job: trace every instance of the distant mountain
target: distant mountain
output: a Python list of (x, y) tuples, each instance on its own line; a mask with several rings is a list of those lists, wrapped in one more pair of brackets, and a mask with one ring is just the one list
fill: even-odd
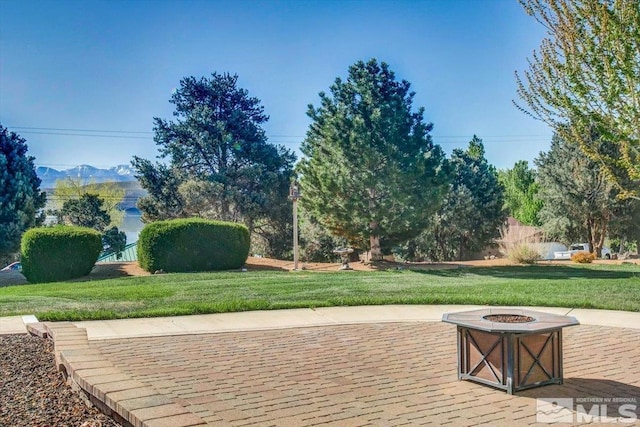
[(107, 182), (123, 182), (136, 181), (135, 175), (135, 171), (130, 165), (120, 165), (106, 169), (102, 169), (87, 165), (81, 165), (70, 169), (58, 170), (47, 167), (37, 167), (36, 172), (38, 176), (42, 181), (41, 185), (41, 189), (54, 188), (56, 181), (70, 177), (75, 179), (80, 178), (84, 181), (100, 183)]

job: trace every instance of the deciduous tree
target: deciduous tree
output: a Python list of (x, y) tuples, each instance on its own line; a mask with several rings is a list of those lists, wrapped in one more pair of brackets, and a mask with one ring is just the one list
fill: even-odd
[[(586, 155), (599, 164), (605, 177), (616, 185), (622, 198), (640, 198), (640, 8), (637, 0), (519, 0), (525, 10), (546, 28), (547, 36), (529, 61), (529, 69), (521, 76), (516, 73), (519, 95), (526, 105), (526, 112), (550, 125), (560, 137), (567, 141), (575, 141)], [(604, 146), (591, 140), (588, 136), (594, 132), (614, 145), (615, 149), (603, 150)]]
[(504, 207), (509, 215), (515, 218), (523, 224), (536, 226), (540, 225), (538, 214), (542, 206), (542, 202), (538, 196), (539, 186), (536, 180), (537, 173), (535, 169), (530, 169), (527, 161), (517, 161), (512, 169), (500, 170), (498, 173), (498, 179), (504, 190), (504, 199), (505, 203)]
[(372, 260), (381, 259), (383, 249), (416, 236), (423, 230), (432, 214), (438, 209), (449, 182), (449, 167), (441, 148), (433, 143), (429, 134), (433, 125), (424, 122), (424, 109), (413, 110), (412, 106), (414, 94), (406, 80), (398, 81), (388, 65), (373, 59), (365, 63), (360, 61), (351, 66), (346, 80), (336, 79), (328, 94), (320, 92), (320, 107), (309, 106), (308, 114), (312, 121), (301, 149), (305, 156), (299, 165), (303, 198), (301, 202), (307, 210), (334, 234), (345, 238), (354, 246), (371, 250)]

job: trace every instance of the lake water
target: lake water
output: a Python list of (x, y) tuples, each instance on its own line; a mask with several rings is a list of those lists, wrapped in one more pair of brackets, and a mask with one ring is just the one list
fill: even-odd
[[(127, 237), (127, 244), (137, 242), (140, 231), (144, 228), (144, 224), (141, 220), (141, 215), (127, 212), (126, 211), (123, 221), (122, 227), (118, 227), (120, 231), (124, 231)], [(46, 225), (51, 225), (56, 223), (56, 216), (47, 216), (44, 223)]]
[(127, 244), (133, 243), (137, 241), (140, 232), (143, 228), (144, 224), (141, 220), (141, 215), (135, 214), (126, 213), (124, 218), (122, 227), (119, 230), (124, 231), (127, 237)]

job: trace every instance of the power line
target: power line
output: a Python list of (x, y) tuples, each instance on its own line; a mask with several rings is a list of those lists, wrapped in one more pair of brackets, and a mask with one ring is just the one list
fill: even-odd
[[(55, 169), (55, 167), (68, 166), (75, 168), (83, 166), (76, 163), (74, 164), (51, 163), (40, 163), (36, 161), (37, 166), (42, 167), (48, 168)], [(93, 164), (87, 166), (90, 166), (101, 169), (111, 169), (117, 167), (112, 164)], [(127, 162), (124, 166), (129, 166), (129, 162)], [(127, 181), (122, 181), (125, 182)]]
[[(152, 140), (154, 138), (137, 136), (107, 135), (82, 134), (74, 133), (42, 132), (32, 131), (23, 131), (22, 134), (37, 134), (63, 136), (88, 137), (116, 139), (129, 139)], [(542, 135), (506, 135), (502, 136), (489, 136), (480, 138), (484, 140), (489, 138), (494, 139), (510, 140), (513, 142), (545, 142), (549, 140), (541, 137)], [(434, 143), (442, 145), (449, 144), (460, 144), (470, 139), (468, 136), (432, 136)], [(301, 141), (291, 141), (275, 140), (268, 136), (268, 141), (275, 144), (290, 145), (296, 145), (301, 143)], [(441, 139), (457, 139), (457, 141), (441, 141)], [(296, 136), (289, 136), (285, 138), (299, 138)], [(279, 136), (279, 138), (283, 138), (285, 136)]]
[(36, 134), (47, 135), (70, 136), (94, 137), (101, 138), (107, 138), (114, 139), (112, 138), (123, 139), (137, 139), (152, 140), (153, 138), (137, 136), (106, 135), (87, 134), (71, 133), (66, 133), (48, 132), (28, 131), (24, 131), (20, 133), (27, 134)]
[(153, 134), (153, 132), (147, 131), (133, 131), (111, 130), (82, 129), (60, 128), (34, 127), (25, 127), (15, 126), (13, 127), (7, 126), (7, 128), (17, 129), (34, 130), (62, 131), (69, 132), (84, 132), (107, 133), (116, 133), (139, 134)]
[[(497, 139), (519, 139), (526, 138), (524, 139), (537, 138), (546, 138), (546, 135), (538, 134), (534, 134), (530, 135), (495, 135), (491, 136), (477, 135), (482, 141), (488, 138)], [(441, 135), (432, 135), (431, 134), (432, 138), (445, 139), (470, 139), (471, 137), (467, 135), (463, 136)]]
[[(90, 134), (74, 133), (52, 132), (47, 132), (33, 131), (27, 130), (29, 131), (21, 131), (21, 134), (32, 134), (47, 135), (66, 136), (81, 137), (98, 138), (121, 139), (130, 139), (153, 140), (153, 138), (149, 137), (138, 136), (116, 135), (108, 135)], [(273, 143), (288, 145), (291, 144), (299, 144), (295, 141), (270, 141)]]
[[(46, 134), (68, 136), (85, 136), (108, 137), (113, 137), (115, 136), (104, 135), (80, 134), (77, 132), (106, 133), (133, 134), (142, 134), (153, 135), (152, 131), (134, 131), (112, 130), (84, 129), (62, 128), (30, 127), (12, 126), (7, 126), (7, 128), (14, 129), (23, 129), (27, 131), (22, 133)], [(477, 135), (482, 139), (488, 138), (497, 139), (547, 138), (547, 135), (539, 134), (516, 134), (512, 135)], [(441, 139), (461, 139), (470, 138), (470, 135), (440, 135), (432, 134), (431, 137)], [(282, 135), (276, 134), (274, 135), (267, 135), (268, 138), (288, 138), (305, 139), (306, 135)], [(67, 132), (73, 132), (71, 133), (35, 132), (31, 130), (44, 131)], [(123, 136), (126, 138), (131, 138), (150, 139), (143, 137), (133, 137)]]
[[(138, 200), (141, 196), (125, 196), (122, 198), (103, 196), (98, 195), (99, 198), (108, 201), (115, 201), (122, 202), (129, 201), (129, 202)], [(47, 201), (59, 201), (78, 200), (82, 196), (47, 196)], [(85, 193), (86, 194), (95, 194), (90, 192)]]

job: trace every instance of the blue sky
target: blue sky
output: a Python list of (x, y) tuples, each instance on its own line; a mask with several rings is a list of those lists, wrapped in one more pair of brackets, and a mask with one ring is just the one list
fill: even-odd
[(240, 85), (261, 100), (270, 119), (265, 129), (270, 141), (297, 150), (310, 122), (306, 115), (308, 103), (318, 104), (320, 91), (327, 91), (336, 77), (345, 77), (350, 64), (373, 57), (388, 63), (398, 78), (408, 80), (416, 93), (414, 105), (425, 107), (425, 120), (434, 123), (433, 139), (447, 151), (465, 146), (475, 133), (484, 140), (488, 161), (499, 168), (510, 168), (518, 159), (531, 161), (550, 146), (551, 132), (547, 126), (528, 117), (513, 106), (512, 100), (517, 99), (514, 71), (526, 69), (526, 60), (544, 37), (543, 29), (526, 15), (516, 0), (313, 1), (113, 0), (54, 1), (0, 0), (0, 123), (25, 137), (37, 164), (63, 169), (82, 164), (106, 167), (129, 163), (133, 155), (153, 159), (157, 153), (152, 137), (153, 117), (172, 118), (171, 92), (184, 76), (209, 76), (213, 71), (237, 73)]

